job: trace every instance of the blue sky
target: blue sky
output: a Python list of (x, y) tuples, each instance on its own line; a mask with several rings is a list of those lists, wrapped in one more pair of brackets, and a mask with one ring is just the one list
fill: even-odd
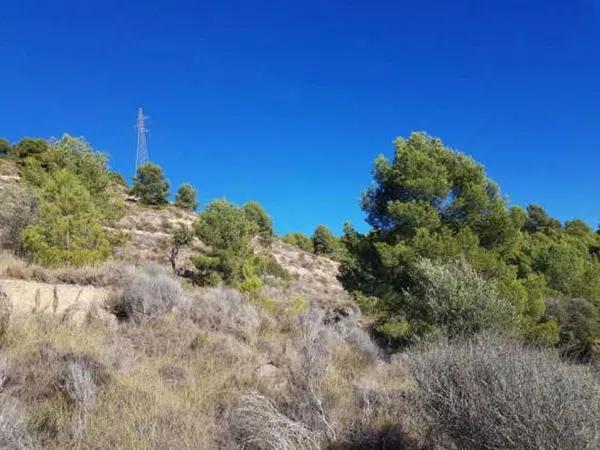
[(600, 220), (600, 0), (325, 1), (122, 1), (19, 0), (0, 3), (0, 135), (14, 141), (26, 136), (60, 136), (63, 132), (86, 137), (95, 148), (109, 152), (113, 168), (131, 177), (135, 159), (135, 116), (138, 105), (150, 116), (148, 146), (151, 159), (163, 166), (173, 186), (187, 180), (199, 188), (201, 204), (219, 196), (241, 203), (255, 198), (272, 214), (278, 233), (298, 230), (310, 233), (320, 222), (339, 232), (345, 219), (366, 230), (358, 199), (370, 180), (371, 162), (378, 153), (391, 154), (393, 138), (422, 129), (482, 161), (513, 204), (539, 203), (560, 220), (581, 217), (596, 227)]

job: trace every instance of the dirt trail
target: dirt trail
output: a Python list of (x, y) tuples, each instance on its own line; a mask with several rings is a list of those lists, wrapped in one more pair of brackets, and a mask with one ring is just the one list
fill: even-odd
[[(107, 297), (108, 293), (106, 289), (89, 286), (84, 286), (61, 284), (50, 284), (33, 281), (6, 279), (0, 279), (0, 284), (6, 291), (13, 304), (13, 311), (19, 313), (38, 311), (55, 312), (59, 314), (63, 313), (68, 307), (78, 302), (83, 305), (90, 305), (95, 303), (102, 304)], [(55, 288), (57, 301), (55, 301)]]

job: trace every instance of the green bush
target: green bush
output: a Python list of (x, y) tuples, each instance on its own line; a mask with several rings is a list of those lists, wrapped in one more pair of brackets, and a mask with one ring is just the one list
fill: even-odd
[(23, 160), (28, 157), (37, 157), (41, 155), (49, 150), (49, 145), (45, 140), (41, 139), (24, 138), (13, 147), (13, 156), (19, 160)]
[(0, 190), (2, 198), (2, 207), (0, 210), (0, 248), (7, 249), (18, 255), (22, 255), (23, 251), (21, 237), (24, 229), (35, 222), (37, 211), (37, 202), (35, 197), (31, 191), (25, 186), (18, 184), (10, 184)]
[(445, 264), (434, 263), (426, 258), (415, 264), (415, 287), (406, 296), (408, 315), (412, 323), (426, 331), (431, 330), (440, 330), (450, 338), (473, 335), (484, 330), (492, 330), (503, 331), (513, 329), (516, 323), (516, 317), (514, 307), (499, 295), (493, 284), (485, 280), (463, 261)]
[(195, 226), (196, 233), (200, 240), (211, 249), (202, 254), (194, 256), (193, 261), (203, 278), (207, 278), (211, 272), (217, 274), (226, 284), (235, 285), (243, 280), (243, 267), (247, 260), (252, 257), (254, 253), (251, 244), (251, 239), (257, 229), (256, 225), (248, 220), (245, 214), (238, 206), (223, 199), (211, 201), (204, 211), (200, 214)]
[(561, 351), (565, 356), (575, 359), (579, 361), (588, 362), (592, 357), (597, 338), (600, 334), (600, 315), (597, 309), (590, 303), (583, 299), (562, 298), (564, 299), (551, 299), (548, 304), (547, 314), (552, 317), (556, 318), (561, 325), (559, 342)]
[(90, 194), (76, 176), (67, 169), (62, 169), (51, 176), (41, 188), (38, 218), (36, 223), (27, 227), (23, 233), (23, 248), (32, 255), (36, 262), (48, 266), (97, 264), (107, 258), (111, 254), (110, 244), (106, 234), (102, 227), (102, 215), (93, 202)]
[(111, 173), (108, 169), (107, 156), (94, 150), (83, 138), (76, 138), (66, 134), (59, 139), (52, 141), (49, 144), (41, 140), (23, 140), (18, 145), (23, 144), (24, 148), (19, 151), (24, 155), (21, 161), (21, 176), (28, 185), (35, 189), (39, 189), (55, 174), (61, 170), (66, 169), (78, 178), (80, 182), (90, 194), (93, 202), (101, 213), (105, 224), (109, 224), (122, 217), (124, 210), (124, 203), (112, 187)]
[[(561, 313), (554, 317), (546, 314), (546, 298), (581, 298), (588, 302), (596, 312), (600, 311), (600, 235), (583, 222), (575, 220), (562, 225), (539, 206), (531, 205), (526, 210), (508, 206), (498, 187), (486, 174), (484, 167), (469, 157), (445, 146), (440, 140), (421, 133), (414, 133), (408, 138), (396, 139), (393, 158), (378, 157), (374, 164), (374, 181), (364, 194), (361, 204), (372, 230), (365, 234), (358, 233), (348, 224), (341, 240), (345, 250), (341, 255), (340, 280), (348, 291), (374, 300), (383, 329), (406, 331), (404, 327), (396, 324), (408, 319), (412, 329), (421, 322), (429, 323), (432, 317), (418, 317), (418, 312), (429, 313), (426, 309), (411, 311), (413, 303), (407, 302), (406, 291), (414, 293), (423, 289), (417, 266), (423, 257), (442, 264), (463, 258), (481, 278), (493, 282), (499, 298), (504, 298), (514, 307), (519, 334), (529, 341), (553, 345), (559, 341), (559, 325), (569, 327), (569, 318)], [(600, 339), (599, 331), (593, 331), (593, 339)], [(383, 327), (386, 321), (393, 322), (389, 327)]]
[(12, 153), (12, 146), (8, 140), (4, 139), (0, 139), (0, 158), (3, 157), (7, 157), (11, 155)]
[(302, 233), (298, 232), (293, 232), (285, 235), (282, 240), (286, 243), (294, 246), (298, 248), (307, 252), (313, 253), (314, 249), (311, 239)]
[(142, 204), (158, 206), (164, 205), (168, 203), (167, 199), (168, 195), (169, 184), (165, 177), (161, 167), (152, 163), (148, 163), (138, 168), (136, 175), (134, 178), (131, 194), (138, 197)]
[(337, 240), (328, 228), (324, 225), (319, 225), (315, 230), (312, 239), (313, 249), (316, 254), (332, 255), (332, 254), (336, 253), (337, 247)]
[(123, 176), (123, 175), (117, 172), (110, 172), (109, 175), (111, 181), (117, 185), (127, 189), (129, 188), (128, 184), (126, 180)]
[(183, 183), (178, 189), (174, 203), (176, 206), (186, 210), (195, 211), (198, 206), (198, 202), (196, 196), (197, 194), (195, 189), (191, 185), (187, 183)]
[(256, 254), (252, 246), (251, 240), (259, 231), (259, 226), (255, 221), (250, 220), (246, 210), (223, 199), (219, 199), (211, 202), (200, 215), (195, 225), (196, 234), (201, 241), (209, 247), (207, 251), (192, 258), (194, 264), (199, 271), (201, 280), (205, 284), (214, 285), (221, 281), (229, 285), (241, 287), (247, 294), (251, 290), (256, 293), (262, 285), (262, 279), (265, 275), (269, 275), (281, 278), (288, 278), (288, 274), (273, 258), (262, 254)]
[(274, 234), (273, 226), (271, 218), (260, 204), (254, 200), (243, 205), (242, 209), (244, 212), (248, 220), (256, 225), (259, 236), (264, 240), (268, 241), (273, 238)]

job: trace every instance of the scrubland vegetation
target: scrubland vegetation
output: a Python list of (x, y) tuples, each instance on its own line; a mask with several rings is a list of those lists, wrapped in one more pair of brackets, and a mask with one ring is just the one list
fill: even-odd
[[(362, 204), (372, 231), (360, 235), (349, 223), (339, 239), (321, 224), (310, 237), (297, 232), (278, 238), (268, 213), (255, 200), (239, 206), (221, 198), (208, 202), (197, 215), (197, 188), (183, 183), (169, 205), (169, 183), (161, 167), (151, 164), (140, 167), (130, 190), (123, 177), (110, 171), (106, 158), (81, 139), (66, 135), (58, 140), (25, 139), (14, 145), (0, 139), (0, 242), (3, 258), (0, 265), (0, 448), (235, 449), (600, 449), (600, 375), (598, 353), (600, 330), (600, 235), (580, 220), (560, 224), (539, 206), (511, 207), (479, 163), (419, 132), (397, 142), (392, 162), (380, 156), (375, 163), (375, 184), (365, 192)], [(334, 303), (326, 287), (304, 286), (297, 274), (325, 269), (338, 276), (347, 292)], [(5, 280), (53, 286), (51, 301), (43, 304), (38, 286), (30, 311), (22, 307), (26, 299), (10, 294)], [(122, 250), (135, 233), (160, 244), (154, 251), (162, 258), (122, 258)], [(67, 304), (57, 285), (93, 286), (105, 294), (101, 302), (77, 299)], [(144, 210), (173, 216), (157, 228), (131, 220), (123, 227), (124, 214)], [(298, 258), (298, 270), (292, 273), (285, 268), (289, 258)], [(294, 255), (284, 259), (274, 248)]]

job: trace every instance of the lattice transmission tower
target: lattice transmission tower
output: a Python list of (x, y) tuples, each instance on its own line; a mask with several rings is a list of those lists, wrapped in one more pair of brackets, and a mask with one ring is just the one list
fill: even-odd
[(137, 142), (136, 165), (136, 174), (139, 167), (147, 163), (148, 161), (148, 153), (147, 148), (146, 135), (148, 131), (145, 125), (145, 123), (148, 117), (144, 116), (141, 106), (138, 110), (136, 125), (137, 131)]

